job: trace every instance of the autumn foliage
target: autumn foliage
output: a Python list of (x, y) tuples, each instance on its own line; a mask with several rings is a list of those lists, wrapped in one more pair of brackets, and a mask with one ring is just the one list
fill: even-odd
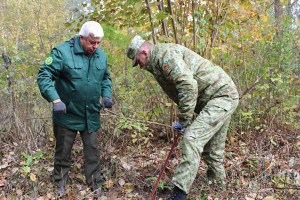
[[(104, 186), (105, 196), (101, 199), (147, 199), (173, 142), (174, 136), (171, 126), (176, 120), (177, 107), (164, 93), (150, 74), (132, 67), (125, 53), (130, 40), (137, 34), (141, 35), (154, 43), (171, 42), (182, 44), (224, 69), (236, 83), (240, 94), (240, 104), (233, 116), (229, 129), (224, 157), (227, 175), (226, 188), (219, 191), (209, 187), (205, 176), (206, 164), (202, 162), (188, 199), (299, 199), (300, 192), (300, 107), (299, 103), (300, 77), (299, 2), (288, 0), (276, 1), (262, 0), (253, 1), (247, 0), (200, 0), (155, 0), (151, 1), (123, 0), (92, 0), (87, 3), (80, 1), (54, 1), (5, 0), (0, 2), (0, 19), (0, 55), (10, 56), (11, 64), (7, 66), (4, 57), (0, 57), (0, 113), (0, 199), (53, 199), (58, 198), (52, 175), (55, 139), (53, 135), (51, 113), (52, 106), (41, 97), (36, 82), (38, 69), (53, 47), (77, 34), (82, 23), (88, 20), (97, 20), (103, 25), (105, 35), (100, 46), (107, 54), (109, 67), (113, 83), (113, 95), (114, 107), (110, 110), (101, 111), (102, 127), (98, 132), (103, 174), (106, 180)], [(82, 142), (78, 136), (72, 151), (72, 168), (67, 190), (61, 198), (70, 199), (79, 199), (92, 198), (93, 194), (87, 186), (83, 174)], [(168, 197), (172, 186), (170, 182), (174, 169), (180, 160), (180, 142), (172, 155), (154, 198), (161, 199)]]

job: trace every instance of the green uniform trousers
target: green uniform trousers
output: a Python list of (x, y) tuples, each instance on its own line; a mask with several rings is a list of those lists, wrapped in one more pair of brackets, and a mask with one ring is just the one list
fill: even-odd
[[(54, 133), (56, 140), (55, 152), (54, 161), (54, 182), (57, 187), (65, 187), (71, 165), (71, 152), (77, 133), (77, 131), (64, 128), (54, 123), (53, 125), (54, 129)], [(97, 132), (88, 133), (87, 126), (86, 126), (85, 130), (79, 132), (82, 139), (83, 146), (84, 169), (86, 180), (88, 185), (92, 190), (96, 190), (98, 188), (103, 185), (104, 181), (102, 177), (100, 165), (100, 158), (99, 151), (97, 145)]]
[(231, 116), (238, 104), (238, 99), (234, 99), (226, 97), (220, 97), (211, 100), (207, 103), (193, 122), (184, 135), (182, 142), (182, 160), (176, 168), (172, 180), (174, 184), (185, 192), (188, 193), (192, 185), (197, 173), (200, 162), (202, 156), (208, 166), (207, 175), (209, 180), (224, 180), (226, 176), (223, 161), (223, 154), (225, 147), (226, 136)]

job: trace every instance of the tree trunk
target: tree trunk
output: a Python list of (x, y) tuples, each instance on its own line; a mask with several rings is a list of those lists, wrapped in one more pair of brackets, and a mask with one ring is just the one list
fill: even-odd
[(283, 13), (283, 6), (281, 4), (280, 0), (275, 0), (275, 4), (274, 8), (275, 14), (275, 19), (276, 25), (278, 29), (277, 33), (276, 33), (277, 35), (282, 32), (282, 27), (281, 25), (282, 19), (281, 17)]
[(193, 49), (196, 53), (196, 20), (194, 15), (195, 11), (195, 1), (193, 0), (192, 3), (192, 8), (193, 22)]
[(152, 18), (152, 14), (150, 5), (149, 0), (146, 0), (146, 4), (149, 11), (149, 16), (151, 24), (152, 29), (152, 33), (154, 45), (157, 44), (156, 35), (153, 22)]
[[(166, 22), (164, 21), (166, 20), (161, 20), (162, 26), (165, 36), (169, 37), (168, 26)], [(160, 11), (161, 12), (165, 13), (164, 8), (164, 0), (163, 2), (162, 0), (160, 5), (158, 5), (158, 7)], [(157, 2), (160, 2), (160, 0), (157, 0)]]
[(170, 13), (172, 17), (172, 22), (175, 39), (177, 45), (178, 43), (178, 38), (176, 25), (175, 22), (176, 24), (174, 17), (173, 10), (172, 9), (171, 0), (168, 0), (168, 5), (170, 12)]

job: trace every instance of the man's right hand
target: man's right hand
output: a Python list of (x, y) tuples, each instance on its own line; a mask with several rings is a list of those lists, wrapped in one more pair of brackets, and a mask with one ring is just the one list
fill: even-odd
[(53, 103), (53, 109), (54, 113), (59, 114), (65, 114), (66, 112), (66, 108), (65, 104), (61, 101)]
[(182, 135), (185, 131), (187, 127), (187, 125), (184, 125), (180, 123), (178, 121), (173, 125), (173, 129), (178, 133), (182, 133)]

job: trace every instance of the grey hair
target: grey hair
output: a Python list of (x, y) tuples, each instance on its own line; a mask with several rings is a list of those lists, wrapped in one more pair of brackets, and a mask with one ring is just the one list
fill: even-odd
[(101, 26), (98, 22), (94, 21), (88, 21), (86, 22), (82, 25), (82, 26), (80, 30), (79, 35), (83, 36), (85, 38), (89, 36), (90, 34), (94, 36), (92, 37), (98, 37), (102, 38), (104, 35), (104, 34), (103, 30)]

